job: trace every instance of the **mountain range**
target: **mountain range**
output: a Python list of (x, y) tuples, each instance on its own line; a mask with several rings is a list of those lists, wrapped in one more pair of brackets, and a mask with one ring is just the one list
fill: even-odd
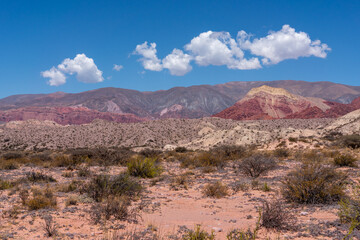
[[(259, 119), (291, 117), (296, 118), (306, 118), (306, 113), (321, 117), (344, 115), (348, 110), (344, 111), (344, 107), (353, 109), (352, 101), (360, 96), (360, 86), (351, 86), (329, 82), (310, 82), (290, 80), (278, 80), (280, 81), (231, 82), (215, 85), (204, 85), (185, 87), (177, 87), (166, 90), (147, 92), (117, 88), (104, 88), (78, 93), (67, 93), (59, 92), (48, 94), (33, 94), (15, 95), (0, 99), (0, 121), (25, 120), (34, 118), (42, 120), (52, 120), (62, 124), (76, 124), (87, 123), (97, 118), (120, 122), (136, 122), (154, 119), (171, 118), (198, 118), (212, 116), (220, 116), (219, 113), (235, 105), (239, 106), (239, 101), (243, 101), (241, 105), (250, 111), (256, 111), (253, 101), (249, 101), (249, 92), (264, 85), (274, 88), (280, 88), (292, 95), (302, 100), (296, 103), (299, 110), (289, 112), (275, 116), (265, 116), (260, 114)], [(324, 110), (329, 112), (324, 115)], [(300, 113), (304, 115), (295, 115)]]

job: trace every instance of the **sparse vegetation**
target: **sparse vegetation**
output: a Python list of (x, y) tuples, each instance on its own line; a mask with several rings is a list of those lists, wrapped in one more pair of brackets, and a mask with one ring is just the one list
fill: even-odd
[(341, 167), (345, 166), (350, 167), (356, 167), (356, 163), (357, 159), (350, 154), (342, 154), (344, 155), (339, 155), (334, 158), (334, 164)]
[(47, 188), (43, 190), (37, 189), (32, 189), (32, 196), (31, 198), (25, 197), (23, 200), (24, 204), (30, 209), (28, 210), (37, 210), (45, 208), (52, 208), (56, 207), (57, 203), (56, 198), (53, 194), (52, 190), (48, 187)]
[(215, 235), (214, 232), (209, 233), (202, 229), (201, 230), (201, 225), (197, 225), (194, 230), (190, 230), (184, 235), (182, 239), (185, 240), (213, 240), (215, 239)]
[(162, 168), (159, 163), (158, 163), (156, 158), (146, 158), (136, 157), (138, 158), (131, 159), (128, 164), (128, 173), (133, 176), (137, 177), (148, 178), (152, 178), (156, 177), (160, 175), (162, 171)]
[(263, 202), (260, 226), (271, 229), (282, 230), (289, 230), (293, 229), (296, 224), (296, 218), (289, 211), (285, 209), (284, 205), (285, 204), (278, 200), (276, 200), (271, 202), (265, 201)]
[(29, 181), (33, 183), (38, 182), (56, 182), (56, 178), (55, 180), (52, 176), (49, 176), (41, 172), (37, 172), (34, 171), (26, 173), (26, 179)]
[(276, 167), (276, 163), (274, 159), (265, 155), (261, 154), (256, 154), (252, 156), (244, 159), (239, 163), (238, 169), (244, 174), (251, 177), (256, 178), (265, 173), (275, 168)]
[(219, 181), (218, 181), (214, 183), (210, 183), (206, 185), (205, 186), (203, 191), (205, 196), (215, 198), (221, 198), (226, 196), (229, 194), (228, 191), (229, 190), (227, 185), (222, 183)]
[(282, 190), (284, 198), (292, 202), (308, 204), (322, 203), (324, 204), (338, 201), (345, 195), (344, 190), (344, 186), (346, 177), (340, 173), (336, 172), (334, 168), (322, 165), (317, 163), (311, 164), (304, 164), (296, 170), (291, 172), (283, 181), (283, 186)]
[(353, 134), (355, 135), (345, 135), (340, 138), (340, 144), (345, 147), (348, 147), (354, 149), (360, 148), (360, 135), (359, 135)]
[(47, 238), (48, 237), (52, 237), (57, 235), (58, 231), (58, 226), (54, 221), (51, 215), (46, 215), (44, 218), (44, 222), (43, 229), (45, 230)]
[(97, 202), (101, 202), (105, 198), (112, 196), (127, 196), (131, 198), (138, 196), (142, 190), (142, 186), (136, 181), (127, 174), (123, 173), (119, 175), (114, 177), (106, 175), (98, 175), (92, 178), (90, 182), (83, 187), (82, 192), (86, 193)]

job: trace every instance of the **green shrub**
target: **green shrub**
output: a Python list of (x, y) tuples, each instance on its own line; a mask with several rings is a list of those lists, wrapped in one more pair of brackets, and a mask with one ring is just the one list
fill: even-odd
[(345, 166), (352, 167), (356, 167), (355, 161), (356, 163), (357, 159), (356, 158), (349, 154), (343, 154), (345, 155), (340, 155), (335, 157), (334, 160), (335, 165), (342, 167)]
[(267, 173), (268, 171), (273, 169), (276, 167), (276, 163), (274, 159), (265, 155), (261, 154), (256, 154), (252, 156), (244, 159), (240, 162), (238, 167), (241, 172), (251, 177), (256, 178), (263, 174)]
[(321, 203), (325, 204), (340, 200), (344, 195), (344, 186), (346, 177), (340, 173), (336, 172), (334, 168), (321, 165), (317, 163), (310, 164), (304, 164), (299, 168), (288, 174), (283, 181), (282, 191), (284, 198), (288, 200), (288, 201), (306, 204), (312, 204)]
[(344, 199), (346, 200), (342, 200), (339, 202), (339, 206), (340, 206), (338, 214), (342, 223), (356, 223), (356, 225), (355, 227), (360, 230), (360, 200), (358, 199)]
[(216, 182), (212, 184), (210, 183), (206, 185), (205, 186), (203, 190), (204, 195), (208, 197), (217, 198), (221, 198), (226, 196), (229, 194), (228, 191), (228, 187), (227, 185), (222, 183), (219, 181)]
[(195, 230), (190, 230), (181, 238), (184, 240), (213, 240), (215, 239), (215, 235), (214, 232), (208, 233), (205, 230), (201, 229), (201, 225), (197, 225), (195, 228)]
[(80, 177), (87, 177), (91, 176), (91, 172), (89, 168), (90, 167), (87, 167), (83, 166), (85, 167), (80, 167), (78, 170), (77, 175)]
[(12, 188), (14, 185), (12, 182), (0, 179), (0, 190), (4, 190)]
[(162, 169), (159, 163), (157, 163), (157, 159), (153, 158), (146, 158), (136, 157), (138, 158), (131, 159), (128, 164), (128, 173), (133, 176), (137, 177), (148, 178), (152, 178), (156, 177), (160, 175), (162, 171)]

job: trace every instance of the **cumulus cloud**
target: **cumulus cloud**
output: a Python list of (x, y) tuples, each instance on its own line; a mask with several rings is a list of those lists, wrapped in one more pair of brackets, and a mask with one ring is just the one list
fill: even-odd
[(121, 65), (114, 64), (113, 69), (113, 70), (117, 71), (121, 71), (119, 70), (123, 69), (123, 66)]
[(183, 76), (184, 75), (192, 70), (192, 65), (191, 67), (190, 62), (192, 59), (191, 55), (185, 54), (184, 54), (182, 50), (176, 49), (174, 49), (171, 54), (168, 55), (162, 60), (163, 68), (169, 69), (171, 75), (179, 76)]
[(300, 57), (306, 57), (313, 56), (323, 58), (327, 57), (327, 52), (331, 50), (328, 45), (323, 43), (319, 40), (312, 41), (307, 33), (303, 32), (296, 32), (294, 28), (292, 28), (288, 25), (284, 25), (281, 30), (275, 32), (271, 32), (265, 37), (251, 40), (249, 35), (244, 31), (240, 31), (237, 38), (240, 46), (243, 49), (249, 50), (254, 55), (263, 57), (262, 62), (265, 64), (276, 64), (287, 59), (297, 59)]
[[(251, 34), (248, 34), (244, 31), (239, 31), (236, 39), (232, 38), (229, 32), (217, 32), (209, 31), (201, 33), (184, 46), (185, 53), (181, 50), (176, 48), (168, 55), (164, 59), (160, 60), (157, 56), (156, 44), (151, 42), (150, 46), (147, 42), (136, 46), (134, 53), (142, 56), (140, 61), (146, 70), (157, 71), (161, 71), (164, 69), (168, 69), (172, 75), (180, 76), (184, 75), (192, 70), (191, 61), (193, 61), (200, 66), (207, 66), (211, 65), (220, 66), (225, 66), (230, 69), (248, 70), (249, 69), (260, 69), (262, 65), (275, 64), (287, 59), (296, 59), (300, 57), (308, 57), (313, 56), (323, 58), (327, 57), (327, 52), (331, 50), (327, 45), (318, 40), (312, 41), (307, 33), (303, 32), (297, 32), (288, 25), (284, 25), (281, 30), (276, 32), (270, 31), (268, 35), (262, 38), (251, 39)], [(245, 58), (245, 50), (249, 56)]]
[(45, 78), (50, 78), (50, 80), (48, 82), (49, 85), (54, 86), (58, 86), (66, 83), (66, 76), (60, 71), (57, 68), (53, 67), (49, 70), (41, 72), (41, 75)]
[(42, 72), (41, 75), (46, 78), (51, 78), (48, 82), (51, 86), (58, 86), (66, 83), (66, 74), (71, 75), (76, 74), (76, 78), (81, 82), (88, 83), (95, 83), (102, 82), (104, 79), (102, 75), (102, 71), (99, 70), (95, 64), (92, 58), (88, 58), (85, 54), (77, 54), (74, 59), (66, 58), (62, 63), (57, 66), (57, 68), (53, 67), (49, 70)]
[(142, 64), (145, 69), (153, 71), (161, 71), (163, 68), (161, 62), (161, 61), (157, 56), (156, 43), (150, 43), (150, 45), (149, 46), (147, 42), (145, 42), (142, 44), (137, 45), (134, 54), (142, 55), (143, 57), (139, 60)]

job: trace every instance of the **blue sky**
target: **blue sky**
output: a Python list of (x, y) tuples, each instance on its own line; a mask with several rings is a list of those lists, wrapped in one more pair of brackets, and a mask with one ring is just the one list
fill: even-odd
[[(360, 85), (359, 55), (360, 51), (360, 1), (319, 1), (281, 1), (257, 0), (241, 1), (170, 1), (97, 1), (85, 0), (33, 1), (1, 0), (0, 5), (0, 78), (1, 84), (0, 97), (24, 93), (77, 92), (104, 87), (115, 87), (135, 89), (143, 91), (165, 89), (177, 86), (185, 86), (203, 84), (215, 84), (233, 81), (276, 80), (289, 79), (311, 81), (329, 81), (353, 85)], [(52, 85), (48, 82), (53, 73), (58, 74)], [(280, 41), (289, 35), (290, 39), (285, 45)], [(123, 66), (119, 71), (113, 70), (114, 64)], [(237, 35), (242, 30), (247, 33)], [(156, 47), (149, 45), (156, 42)], [(301, 46), (294, 50), (293, 46)], [(53, 67), (54, 72), (48, 72)]]

